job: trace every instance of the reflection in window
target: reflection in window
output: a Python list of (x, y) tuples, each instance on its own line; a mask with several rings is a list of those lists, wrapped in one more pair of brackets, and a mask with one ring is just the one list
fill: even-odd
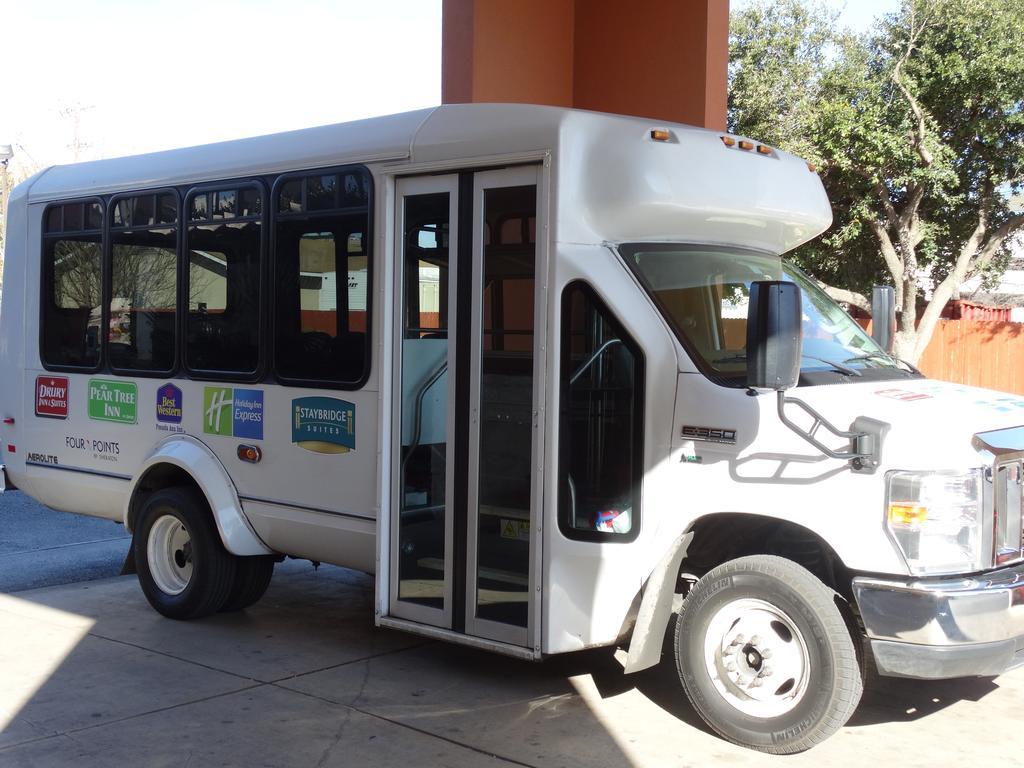
[[(191, 370), (244, 374), (256, 371), (260, 364), (259, 351), (261, 289), (261, 246), (260, 191), (258, 187), (250, 186), (198, 194), (191, 198), (189, 207), (191, 220), (188, 230), (187, 313), (185, 357), (187, 367)], [(237, 211), (239, 199), (249, 200), (247, 208)], [(209, 203), (196, 203), (203, 198), (211, 198)]]
[(621, 245), (620, 252), (698, 363), (712, 372), (719, 383), (737, 387), (746, 386), (746, 318), (750, 284), (755, 281), (782, 280), (795, 282), (802, 293), (803, 347), (802, 374), (836, 371), (833, 362), (879, 378), (905, 377), (897, 362), (884, 353), (863, 329), (834, 303), (816, 284), (799, 270), (776, 256), (721, 247), (665, 243)]
[[(111, 366), (116, 369), (168, 372), (174, 368), (177, 288), (178, 272), (176, 215), (177, 199), (173, 194), (142, 195), (117, 201), (113, 208), (111, 227), (111, 280), (109, 324), (107, 336)], [(158, 217), (171, 227), (153, 226)]]
[(642, 471), (642, 360), (638, 347), (587, 285), (574, 282), (563, 293), (562, 335), (559, 522), (564, 535), (587, 540), (633, 540), (639, 529), (639, 506)]
[(283, 182), (277, 190), (275, 233), (275, 277), (276, 329), (275, 364), (277, 373), (286, 379), (319, 381), (353, 385), (364, 380), (368, 369), (368, 307), (369, 255), (365, 236), (369, 222), (368, 197), (357, 197), (353, 206), (344, 190), (347, 178), (359, 178), (356, 190), (368, 189), (369, 174), (361, 169), (357, 172), (319, 173)]
[[(533, 400), (536, 246), (525, 237), (523, 223), (536, 216), (536, 185), (494, 188), (484, 190), (484, 220), (491, 231), (500, 234), (486, 243), (481, 261), (483, 310), (481, 323), (478, 509), (470, 511), (478, 520), (476, 617), (523, 628), (528, 625), (532, 466), (532, 408)], [(517, 221), (515, 228), (501, 225), (505, 221)]]
[(44, 218), (46, 232), (43, 245), (42, 361), (49, 366), (96, 368), (100, 361), (102, 298), (102, 244), (100, 228), (102, 214), (97, 202), (75, 202), (49, 207)]

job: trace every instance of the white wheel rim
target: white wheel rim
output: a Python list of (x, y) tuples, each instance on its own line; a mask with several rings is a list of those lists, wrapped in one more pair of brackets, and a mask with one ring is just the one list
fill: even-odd
[(718, 692), (728, 704), (747, 715), (763, 718), (772, 718), (788, 713), (801, 701), (808, 687), (809, 663), (807, 647), (801, 632), (791, 618), (779, 608), (763, 600), (745, 598), (730, 602), (718, 610), (710, 622), (704, 641), (704, 657), (707, 673)]
[(147, 557), (149, 569), (154, 582), (161, 591), (169, 595), (178, 595), (187, 587), (193, 573), (192, 546), (191, 538), (186, 528), (179, 519), (171, 515), (165, 515), (157, 519), (150, 530), (147, 545)]

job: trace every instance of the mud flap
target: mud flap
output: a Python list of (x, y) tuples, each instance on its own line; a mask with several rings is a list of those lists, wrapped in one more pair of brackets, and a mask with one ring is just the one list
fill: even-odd
[(665, 633), (671, 616), (673, 600), (680, 564), (693, 537), (693, 533), (687, 533), (679, 538), (660, 561), (648, 579), (629, 645), (628, 657), (623, 671), (627, 674), (640, 671), (656, 665), (660, 662)]

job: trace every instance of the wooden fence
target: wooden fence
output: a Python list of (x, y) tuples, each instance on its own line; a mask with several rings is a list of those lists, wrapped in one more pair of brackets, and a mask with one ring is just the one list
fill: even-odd
[(932, 378), (1024, 395), (1024, 323), (960, 320), (940, 320), (928, 345), (918, 364), (923, 373)]

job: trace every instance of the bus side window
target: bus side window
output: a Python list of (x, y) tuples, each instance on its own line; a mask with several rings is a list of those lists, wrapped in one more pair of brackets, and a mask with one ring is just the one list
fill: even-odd
[(262, 283), (261, 277), (262, 231), (262, 190), (253, 184), (190, 193), (185, 207), (188, 213), (187, 246), (188, 259), (185, 364), (190, 371), (251, 375), (260, 369), (260, 350)]
[(170, 373), (175, 367), (178, 270), (178, 246), (177, 239), (178, 199), (176, 192), (169, 191), (117, 199), (111, 203), (111, 279), (109, 319), (107, 342), (111, 366), (116, 370)]
[(564, 290), (562, 308), (561, 395), (559, 446), (560, 466), (559, 526), (568, 538), (595, 541), (632, 541), (639, 532), (643, 445), (643, 358), (639, 348), (589, 286), (577, 281)]
[(41, 360), (47, 367), (96, 370), (100, 364), (102, 311), (102, 207), (99, 201), (80, 201), (49, 206), (44, 216), (42, 279), (43, 283), (41, 322)]
[(368, 287), (371, 268), (369, 226), (370, 175), (364, 168), (349, 168), (281, 178), (275, 188), (274, 231), (275, 371), (282, 380), (353, 387), (362, 384), (369, 370), (368, 337)]

